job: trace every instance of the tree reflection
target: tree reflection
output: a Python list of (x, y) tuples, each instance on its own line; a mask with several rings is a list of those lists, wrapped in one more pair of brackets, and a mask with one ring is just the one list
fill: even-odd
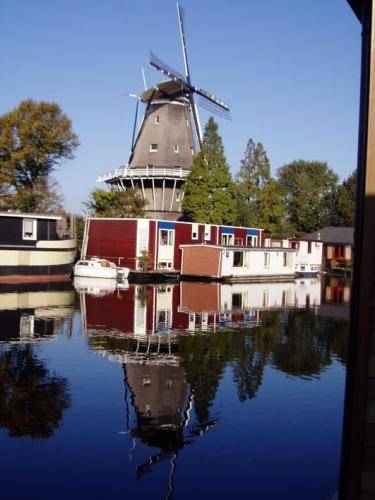
[(0, 353), (0, 427), (6, 428), (10, 436), (17, 437), (48, 438), (58, 429), (64, 412), (70, 405), (70, 397), (66, 379), (52, 374), (34, 354), (31, 345), (14, 346)]
[(295, 376), (304, 377), (318, 377), (322, 371), (332, 364), (333, 358), (338, 358), (344, 363), (346, 359), (346, 348), (348, 333), (348, 323), (344, 321), (334, 320), (330, 318), (326, 318), (309, 311), (292, 311), (288, 313), (287, 321), (284, 324), (281, 341), (276, 344), (273, 350), (272, 359), (274, 366), (285, 373)]

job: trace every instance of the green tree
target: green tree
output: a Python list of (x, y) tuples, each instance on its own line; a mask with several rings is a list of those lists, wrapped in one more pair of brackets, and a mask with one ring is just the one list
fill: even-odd
[(144, 217), (145, 201), (138, 191), (134, 190), (120, 191), (96, 189), (90, 193), (89, 201), (85, 205), (89, 212), (89, 214), (98, 217)]
[(279, 184), (283, 191), (283, 196), (287, 207), (288, 219), (292, 227), (298, 232), (310, 232), (322, 227), (330, 222), (338, 180), (337, 175), (323, 162), (298, 160), (279, 168), (278, 175)]
[(50, 174), (66, 159), (73, 159), (73, 154), (79, 143), (77, 135), (73, 132), (71, 122), (56, 103), (39, 102), (29, 99), (23, 101), (14, 109), (0, 117), (0, 191), (2, 207), (12, 209), (43, 210), (50, 205), (55, 207), (58, 196), (56, 186), (50, 179)]
[(271, 176), (271, 172), (270, 163), (266, 151), (261, 143), (255, 143), (251, 138), (247, 144), (244, 156), (242, 160), (236, 183), (237, 223), (244, 226), (259, 226), (273, 233), (279, 233), (286, 232), (288, 228), (285, 222), (286, 216), (285, 204), (283, 199), (281, 190), (278, 184)]
[(192, 170), (185, 184), (185, 192), (183, 204), (183, 210), (189, 219), (202, 222), (216, 224), (220, 224), (224, 223), (229, 224), (234, 223), (236, 219), (236, 208), (234, 190), (234, 186), (225, 156), (222, 140), (218, 132), (218, 126), (214, 119), (210, 118), (205, 128), (203, 142), (201, 151), (194, 157), (193, 162)]
[(354, 171), (336, 190), (334, 210), (332, 216), (331, 224), (339, 226), (353, 226), (355, 213), (356, 195), (357, 175)]

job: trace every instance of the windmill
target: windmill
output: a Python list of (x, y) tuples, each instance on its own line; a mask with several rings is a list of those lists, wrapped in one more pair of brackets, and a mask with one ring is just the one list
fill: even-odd
[[(131, 149), (127, 165), (97, 179), (121, 190), (134, 189), (139, 190), (146, 202), (146, 211), (150, 217), (175, 220), (181, 217), (185, 181), (191, 170), (193, 157), (202, 145), (202, 131), (197, 104), (213, 113), (228, 118), (230, 114), (229, 106), (213, 94), (193, 84), (190, 70), (185, 31), (183, 10), (177, 2), (178, 25), (183, 57), (184, 73), (180, 73), (169, 66), (151, 52), (150, 57), (150, 66), (163, 74), (167, 78), (152, 86), (148, 86), (143, 71), (144, 92), (131, 95), (136, 99), (135, 117), (132, 130)], [(145, 107), (139, 127), (138, 122), (140, 112), (139, 107), (141, 102)]]
[(150, 66), (161, 72), (170, 79), (181, 84), (181, 92), (185, 94), (189, 100), (194, 120), (196, 131), (200, 146), (202, 145), (202, 128), (200, 122), (198, 108), (195, 99), (195, 95), (198, 97), (199, 103), (202, 107), (213, 113), (226, 118), (230, 117), (230, 107), (212, 93), (194, 85), (192, 82), (187, 47), (184, 22), (184, 13), (183, 9), (177, 1), (177, 10), (180, 38), (185, 72), (185, 76), (165, 63), (152, 52), (150, 54)]

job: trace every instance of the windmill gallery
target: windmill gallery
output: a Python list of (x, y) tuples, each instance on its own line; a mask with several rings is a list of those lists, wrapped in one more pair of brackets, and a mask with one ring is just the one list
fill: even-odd
[[(90, 217), (86, 219), (82, 250), (82, 259), (97, 257), (108, 259), (119, 266), (125, 266), (131, 270), (130, 279), (145, 273), (151, 273), (150, 279), (155, 279), (182, 275), (198, 278), (231, 280), (292, 279), (298, 274), (316, 275), (321, 271), (322, 251), (322, 242), (306, 242), (284, 238), (275, 239), (258, 227), (239, 227), (217, 224), (203, 224), (185, 221), (182, 209), (185, 182), (192, 169), (193, 157), (202, 147), (202, 130), (197, 103), (219, 116), (229, 117), (230, 107), (213, 94), (197, 86), (192, 82), (186, 41), (183, 10), (177, 3), (178, 21), (184, 67), (184, 75), (173, 69), (151, 52), (149, 64), (167, 78), (156, 85), (145, 89), (143, 93), (136, 96), (136, 106), (130, 154), (127, 165), (100, 177), (112, 190), (122, 191), (135, 190), (143, 197), (147, 219), (119, 219)], [(138, 128), (139, 105), (145, 108), (141, 123)], [(204, 263), (201, 267), (194, 263)]]

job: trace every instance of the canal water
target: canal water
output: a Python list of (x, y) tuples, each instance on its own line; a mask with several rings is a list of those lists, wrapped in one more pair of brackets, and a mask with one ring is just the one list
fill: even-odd
[(75, 283), (75, 291), (69, 284), (0, 288), (0, 457), (1, 497), (5, 499), (62, 499), (71, 498), (110, 499), (130, 498), (165, 499), (249, 498), (264, 499), (331, 499), (337, 489), (342, 421), (350, 289), (347, 284), (335, 279), (322, 283), (316, 279), (302, 279), (291, 283), (229, 285), (190, 283), (171, 285), (114, 287), (110, 284), (82, 280)]

